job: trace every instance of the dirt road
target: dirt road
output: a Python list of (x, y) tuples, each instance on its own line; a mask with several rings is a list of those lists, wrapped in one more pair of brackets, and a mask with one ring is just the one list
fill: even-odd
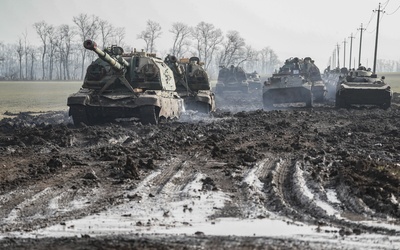
[(0, 120), (0, 249), (56, 248), (61, 249), (221, 249), (233, 248), (242, 249), (322, 249), (399, 249), (400, 244), (400, 99), (396, 94), (392, 107), (386, 111), (371, 107), (362, 107), (351, 109), (336, 109), (330, 104), (318, 104), (312, 109), (296, 107), (265, 111), (256, 103), (249, 104), (233, 98), (210, 117), (189, 113), (176, 122), (145, 126), (133, 121), (123, 121), (90, 127), (75, 128), (65, 112), (52, 112), (36, 116), (21, 114), (13, 119)]

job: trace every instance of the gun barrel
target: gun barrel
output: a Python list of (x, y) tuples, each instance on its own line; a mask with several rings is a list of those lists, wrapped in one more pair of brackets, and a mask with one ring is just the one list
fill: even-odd
[(115, 69), (119, 71), (123, 70), (124, 68), (124, 64), (125, 66), (129, 66), (129, 64), (125, 59), (121, 58), (122, 60), (123, 65), (113, 58), (108, 54), (97, 47), (97, 45), (94, 41), (90, 40), (86, 40), (83, 45), (86, 49), (94, 51), (101, 59), (109, 64)]

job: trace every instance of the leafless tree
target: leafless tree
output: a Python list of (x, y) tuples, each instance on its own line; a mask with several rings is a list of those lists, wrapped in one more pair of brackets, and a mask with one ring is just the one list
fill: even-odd
[(42, 52), (42, 79), (45, 79), (45, 56), (47, 52), (47, 44), (48, 34), (48, 30), (50, 26), (44, 21), (42, 21), (37, 23), (36, 23), (33, 25), (42, 42), (43, 47)]
[(125, 28), (123, 27), (117, 27), (119, 28), (115, 28), (113, 33), (113, 37), (114, 37), (113, 43), (122, 47), (124, 47), (124, 45), (123, 41), (125, 37)]
[(238, 31), (228, 31), (227, 35), (226, 36), (226, 41), (223, 42), (222, 45), (221, 53), (220, 54), (219, 65), (223, 66), (227, 66), (226, 67), (230, 65), (235, 64), (242, 60), (245, 55), (245, 42), (244, 38), (241, 37)]
[(28, 78), (28, 58), (29, 52), (27, 36), (28, 36), (27, 30), (26, 29), (24, 33), (23, 34), (24, 40), (24, 44), (25, 60), (25, 78)]
[(214, 53), (218, 50), (218, 45), (220, 45), (223, 40), (222, 32), (220, 29), (216, 29), (213, 24), (201, 22), (192, 30), (192, 36), (196, 41), (196, 45), (197, 53), (200, 59), (205, 63), (204, 65), (205, 69), (208, 69), (212, 61)]
[(22, 58), (24, 54), (24, 50), (22, 42), (22, 40), (20, 37), (18, 40), (17, 48), (16, 46), (16, 51), (18, 55), (19, 67), (19, 79), (23, 79), (22, 72)]
[(62, 72), (64, 72), (64, 78), (68, 80), (72, 79), (71, 78), (70, 71), (70, 55), (72, 51), (72, 43), (74, 38), (76, 34), (76, 32), (73, 28), (66, 24), (59, 26), (59, 30), (60, 40), (59, 48), (61, 55), (61, 60), (63, 64), (63, 67)]
[(192, 32), (192, 29), (187, 25), (183, 23), (179, 22), (176, 22), (172, 24), (172, 28), (169, 30), (174, 36), (173, 40), (174, 38), (173, 46), (171, 52), (171, 54), (177, 56), (175, 57), (180, 58), (189, 50), (190, 42), (188, 38), (189, 38)]
[(265, 74), (270, 73), (272, 73), (275, 67), (277, 67), (279, 64), (278, 56), (275, 53), (270, 47), (264, 47), (259, 53), (259, 59), (261, 62), (261, 73)]
[[(79, 30), (79, 34), (81, 38), (81, 44), (86, 40), (90, 38), (91, 39), (95, 39), (97, 35), (98, 23), (98, 17), (94, 16), (91, 16), (91, 17), (86, 14), (80, 14), (77, 16), (73, 17), (73, 22), (77, 25)], [(82, 54), (81, 75), (81, 79), (83, 79), (84, 73), (85, 67), (84, 69), (86, 54), (86, 49), (85, 49), (81, 46)]]
[(34, 63), (36, 60), (36, 50), (32, 47), (31, 46), (29, 50), (31, 61), (30, 76), (30, 80), (34, 80), (35, 79), (34, 72)]
[(162, 33), (161, 30), (162, 29), (159, 23), (149, 20), (148, 19), (146, 29), (140, 33), (137, 37), (137, 39), (142, 39), (145, 41), (146, 45), (146, 51), (151, 53), (155, 52), (155, 40), (160, 37)]
[(49, 51), (48, 55), (49, 59), (49, 80), (52, 80), (53, 78), (54, 61), (55, 53), (57, 46), (58, 39), (56, 31), (54, 27), (55, 26), (49, 25), (48, 31), (49, 45)]
[(100, 34), (102, 39), (102, 47), (105, 48), (110, 45), (109, 42), (110, 37), (112, 37), (114, 28), (109, 22), (105, 20), (99, 19), (99, 24), (98, 22)]

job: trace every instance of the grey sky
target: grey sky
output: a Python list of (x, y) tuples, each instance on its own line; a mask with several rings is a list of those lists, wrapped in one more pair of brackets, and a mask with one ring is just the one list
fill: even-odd
[[(112, 23), (116, 27), (126, 27), (125, 43), (139, 49), (144, 47), (144, 42), (135, 38), (145, 27), (148, 19), (161, 24), (163, 33), (162, 38), (156, 41), (157, 51), (165, 51), (172, 46), (172, 37), (169, 30), (173, 22), (183, 22), (193, 27), (202, 21), (213, 24), (225, 33), (230, 30), (237, 30), (245, 40), (247, 44), (258, 50), (268, 46), (275, 50), (281, 61), (293, 56), (304, 57), (309, 56), (315, 59), (317, 65), (322, 69), (327, 66), (336, 44), (340, 44), (340, 65), (343, 66), (343, 42), (346, 38), (346, 66), (349, 60), (350, 35), (353, 31), (353, 55), (358, 63), (359, 33), (358, 29), (362, 22), (367, 29), (363, 34), (362, 63), (372, 68), (375, 42), (376, 16), (373, 10), (378, 8), (379, 1), (375, 0), (269, 0), (203, 0), (199, 1), (185, 0), (124, 0), (114, 1), (98, 0), (94, 1), (80, 0), (0, 0), (0, 41), (7, 43), (16, 43), (26, 30), (30, 44), (39, 44), (38, 36), (32, 27), (33, 23), (43, 21), (56, 26), (63, 24), (74, 25), (71, 19), (81, 13), (93, 14)], [(391, 15), (400, 5), (400, 0), (380, 1), (387, 8), (381, 20), (379, 42), (378, 59), (400, 60), (400, 33), (398, 27), (400, 23), (400, 10)]]

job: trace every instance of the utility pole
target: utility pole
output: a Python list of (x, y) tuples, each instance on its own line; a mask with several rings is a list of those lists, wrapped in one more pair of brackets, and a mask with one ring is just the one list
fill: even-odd
[(350, 53), (349, 66), (349, 70), (351, 70), (351, 66), (352, 56), (352, 42), (353, 38), (356, 38), (352, 36), (354, 35), (353, 34), (352, 32), (350, 38), (349, 36), (350, 40)]
[(332, 69), (335, 69), (336, 65), (336, 47), (333, 51), (332, 60)]
[(361, 62), (361, 55), (362, 39), (362, 34), (364, 29), (365, 31), (365, 28), (363, 28), (363, 24), (361, 22), (361, 27), (357, 30), (360, 30), (360, 39), (359, 54), (359, 58), (358, 63), (360, 66)]
[(337, 44), (337, 68), (341, 69), (340, 68), (340, 62), (339, 57), (340, 53), (339, 55), (340, 49), (340, 47), (338, 43)]
[(345, 38), (343, 42), (344, 46), (344, 54), (343, 63), (343, 67), (345, 67), (346, 55), (346, 43), (347, 43)]
[(378, 12), (377, 17), (377, 22), (376, 35), (375, 46), (374, 59), (373, 70), (373, 74), (376, 74), (376, 66), (377, 54), (378, 40), (379, 24), (380, 12), (382, 12), (384, 11), (380, 9), (380, 2), (379, 5), (378, 10), (374, 10), (374, 12), (376, 11)]

